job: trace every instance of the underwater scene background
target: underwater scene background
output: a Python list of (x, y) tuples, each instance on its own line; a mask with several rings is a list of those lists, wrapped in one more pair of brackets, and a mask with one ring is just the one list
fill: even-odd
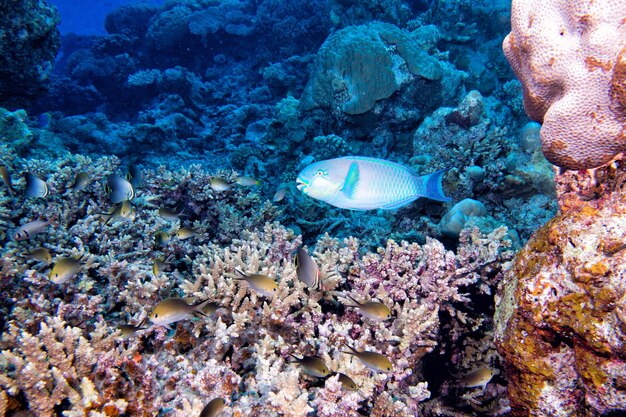
[[(462, 0), (192, 0), (83, 2), (31, 0), (0, 0), (0, 242), (0, 416), (262, 416), (323, 417), (394, 416), (618, 415), (626, 409), (626, 305), (624, 169), (619, 155), (626, 150), (626, 6), (618, 0), (521, 2), (510, 1)], [(326, 202), (331, 191), (353, 201), (407, 186), (396, 172), (380, 186), (357, 157), (370, 157), (415, 179), (432, 174), (441, 184), (425, 185), (426, 192), (360, 212)], [(336, 184), (329, 180), (341, 156), (354, 161)], [(306, 167), (312, 167), (326, 189), (314, 192)]]

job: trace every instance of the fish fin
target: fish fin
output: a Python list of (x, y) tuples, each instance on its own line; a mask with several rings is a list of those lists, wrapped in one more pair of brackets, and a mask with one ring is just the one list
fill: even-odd
[(195, 304), (193, 304), (194, 312), (195, 313), (199, 314), (205, 317), (209, 317), (203, 310), (206, 306), (206, 305), (210, 303), (210, 299), (206, 299), (204, 300), (199, 302)]
[(357, 163), (353, 162), (350, 166), (348, 171), (342, 191), (347, 198), (353, 199), (358, 191), (360, 176), (359, 168)]
[(240, 270), (236, 268), (233, 270), (239, 275), (231, 278), (239, 280), (246, 280), (247, 276), (245, 273)]
[(346, 343), (344, 343), (344, 346), (350, 350), (348, 351), (341, 351), (344, 353), (349, 354), (355, 356), (356, 352), (357, 353), (359, 352), (357, 351)]
[(443, 176), (449, 169), (442, 169), (426, 175), (417, 178), (422, 182), (423, 190), (424, 192), (423, 196), (431, 199), (443, 202), (448, 202), (452, 200), (452, 198), (446, 196), (444, 193), (442, 184)]
[(420, 196), (410, 196), (410, 197), (388, 204), (386, 204), (380, 207), (380, 209), (385, 210), (392, 210), (397, 209), (406, 205), (416, 200)]

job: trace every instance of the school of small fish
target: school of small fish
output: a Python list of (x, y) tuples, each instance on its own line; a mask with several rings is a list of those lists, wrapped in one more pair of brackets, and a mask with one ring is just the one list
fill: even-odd
[[(420, 178), (405, 168), (391, 162), (369, 158), (349, 157), (315, 163), (302, 171), (298, 177), (298, 189), (309, 196), (340, 207), (356, 210), (376, 208), (391, 209), (407, 204), (420, 196), (446, 201), (441, 188), (442, 171)], [(135, 165), (129, 165), (126, 177), (112, 174), (107, 177), (104, 189), (114, 207), (112, 211), (99, 214), (104, 226), (120, 221), (134, 221), (137, 212), (131, 203), (143, 181), (143, 172)], [(149, 311), (148, 320), (155, 326), (163, 326), (170, 330), (172, 324), (197, 316), (208, 318), (223, 307), (207, 299), (198, 301), (186, 298), (170, 297), (159, 302)], [(80, 272), (85, 255), (53, 257), (48, 248), (38, 247), (23, 253), (25, 258), (52, 265), (48, 278), (56, 285), (67, 283)], [(323, 379), (338, 375), (338, 380), (346, 391), (358, 391), (358, 386), (347, 374), (331, 371), (321, 357), (287, 353), (289, 357), (309, 376)], [(174, 207), (160, 207), (157, 216), (175, 225), (173, 230), (162, 229), (155, 232), (154, 239), (156, 247), (164, 246), (173, 239), (186, 240), (196, 237), (196, 230), (179, 224), (185, 216), (184, 211)], [(323, 282), (318, 264), (304, 247), (299, 247), (293, 259), (297, 278), (312, 291), (322, 290)], [(269, 299), (278, 293), (279, 284), (276, 279), (266, 275), (234, 269), (234, 275), (229, 277), (235, 281), (244, 281), (252, 290)], [(358, 301), (352, 294), (344, 294), (351, 303), (343, 303), (345, 307), (356, 309), (363, 316), (374, 321), (393, 320), (391, 309), (381, 302), (372, 300)], [(343, 353), (353, 356), (373, 372), (390, 373), (394, 365), (387, 357), (374, 351), (358, 350), (346, 344)], [(18, 243), (26, 241), (56, 225), (56, 218), (46, 220), (38, 219), (25, 223), (14, 231), (13, 238)], [(46, 181), (29, 171), (24, 174), (25, 181), (24, 198), (46, 198), (50, 192)], [(233, 181), (217, 176), (212, 178), (209, 185), (215, 193), (226, 192), (235, 185), (247, 187), (260, 185), (260, 181), (247, 176), (237, 176)], [(487, 384), (496, 373), (497, 369), (481, 368), (460, 379), (459, 385), (466, 388), (480, 387), (484, 390)], [(216, 397), (205, 405), (199, 417), (217, 417), (226, 406), (226, 400)], [(143, 321), (137, 325), (119, 324), (116, 328), (123, 339), (135, 337), (148, 328)], [(172, 266), (173, 254), (166, 257), (153, 259), (152, 273), (157, 277)], [(91, 179), (86, 172), (78, 172), (68, 189), (78, 192), (89, 186)], [(379, 190), (368, 190), (368, 181), (376, 170), (380, 171), (389, 183)], [(16, 194), (7, 166), (0, 166), (0, 175), (11, 196)], [(415, 186), (407, 191), (396, 191), (392, 185), (394, 176), (405, 182), (411, 182)], [(273, 198), (274, 203), (283, 200), (290, 186), (281, 183)]]

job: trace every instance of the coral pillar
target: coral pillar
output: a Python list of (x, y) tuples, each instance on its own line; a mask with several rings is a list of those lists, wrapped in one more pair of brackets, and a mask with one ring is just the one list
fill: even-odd
[(626, 169), (623, 165), (618, 169), (609, 167), (596, 171), (594, 178), (585, 172), (569, 172), (557, 176), (559, 200), (562, 212), (537, 232), (519, 254), (499, 287), (496, 316), (496, 343), (506, 362), (512, 412), (518, 416), (536, 415), (547, 416), (586, 416), (626, 410), (626, 191)]

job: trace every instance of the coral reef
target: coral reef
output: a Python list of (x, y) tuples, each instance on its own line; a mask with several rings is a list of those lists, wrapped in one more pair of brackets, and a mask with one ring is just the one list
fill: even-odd
[[(561, 206), (565, 210), (537, 232), (517, 256), (501, 285), (496, 317), (496, 333), (499, 349), (506, 361), (513, 415), (525, 415), (538, 409), (548, 416), (568, 415), (577, 416), (596, 414), (601, 415), (626, 409), (626, 391), (622, 382), (626, 376), (624, 344), (625, 338), (623, 303), (626, 292), (624, 285), (626, 246), (623, 233), (626, 223), (624, 185), (626, 170), (621, 166), (617, 169), (609, 167), (598, 170), (596, 178), (604, 184), (601, 193), (590, 199), (579, 191), (586, 189), (590, 181), (589, 175), (557, 177), (559, 183), (568, 184), (568, 188), (560, 187)], [(574, 200), (572, 193), (580, 197)]]
[(0, 17), (0, 25), (3, 29), (0, 39), (0, 93), (0, 101), (4, 107), (23, 106), (30, 103), (37, 95), (43, 93), (47, 87), (52, 70), (55, 58), (60, 46), (60, 37), (57, 27), (61, 19), (55, 7), (48, 5), (47, 1), (31, 0), (5, 0), (2, 5), (3, 11)]
[(608, 0), (600, 3), (581, 1), (571, 2), (563, 0), (539, 1), (514, 0), (512, 4), (511, 33), (504, 39), (503, 50), (524, 89), (524, 105), (529, 117), (542, 123), (541, 136), (544, 154), (551, 163), (569, 169), (586, 169), (598, 167), (609, 162), (620, 153), (626, 151), (626, 136), (623, 131), (626, 114), (626, 29), (623, 19), (626, 14), (626, 4), (620, 0)]
[(443, 71), (437, 59), (430, 56), (405, 32), (391, 24), (373, 22), (365, 25), (350, 27), (339, 31), (330, 36), (320, 48), (316, 62), (316, 67), (306, 87), (300, 103), (304, 111), (317, 107), (326, 107), (335, 111), (339, 110), (352, 115), (365, 113), (373, 108), (376, 101), (387, 98), (406, 82), (410, 82), (413, 76), (432, 81), (437, 81), (442, 77)]
[[(490, 322), (476, 302), (490, 296), (501, 276), (502, 267), (513, 256), (505, 227), (486, 235), (473, 228), (462, 231), (454, 253), (432, 238), (422, 244), (390, 241), (371, 253), (354, 238), (342, 240), (326, 236), (317, 241), (312, 254), (320, 269), (320, 289), (310, 289), (298, 279), (292, 257), (303, 238), (274, 222), (279, 210), (261, 199), (254, 189), (238, 188), (217, 192), (208, 187), (211, 176), (199, 167), (176, 171), (146, 169), (132, 204), (137, 212), (133, 220), (104, 222), (108, 198), (101, 186), (111, 172), (120, 172), (117, 158), (92, 159), (68, 155), (57, 161), (22, 159), (8, 149), (1, 162), (13, 172), (22, 165), (46, 178), (51, 194), (23, 205), (19, 195), (10, 197), (1, 189), (3, 203), (21, 223), (39, 217), (59, 219), (52, 227), (24, 241), (5, 240), (2, 251), (0, 290), (12, 295), (0, 301), (0, 309), (6, 328), (0, 341), (0, 403), (10, 414), (28, 408), (39, 415), (142, 415), (199, 413), (208, 397), (223, 397), (235, 415), (270, 414), (305, 416), (314, 409), (320, 415), (412, 416), (439, 407), (451, 407), (458, 389), (451, 375), (467, 373), (479, 365), (499, 366), (489, 332)], [(141, 327), (154, 304), (172, 295), (216, 302), (220, 306), (214, 315), (175, 323), (173, 331), (146, 323), (134, 336), (122, 336), (115, 328), (123, 323)], [(289, 355), (319, 355), (333, 371), (350, 375), (360, 390), (345, 394), (335, 377), (320, 382), (305, 376)], [(22, 256), (39, 245), (50, 249), (55, 261), (65, 256), (79, 259), (79, 272), (66, 283), (56, 284), (47, 279), (49, 266)], [(382, 353), (394, 363), (392, 373), (375, 373), (345, 352), (347, 346)], [(268, 275), (279, 283), (274, 297), (265, 297), (234, 278), (235, 269)], [(360, 316), (347, 296), (360, 300), (375, 299), (389, 306), (394, 319), (380, 322)], [(466, 400), (461, 407), (495, 410), (507, 407), (501, 383), (491, 382), (479, 401)], [(443, 356), (451, 356), (450, 376), (431, 376), (428, 366)], [(178, 207), (186, 215), (173, 223), (156, 214), (159, 206)], [(90, 182), (82, 191), (68, 188), (76, 172), (87, 171)], [(187, 241), (176, 238), (173, 233), (183, 225), (194, 228), (195, 236)], [(154, 276), (152, 265), (155, 259), (168, 259), (169, 269)], [(0, 223), (7, 236), (20, 224)], [(155, 243), (156, 232), (172, 236)], [(15, 181), (15, 190), (22, 191), (23, 181)], [(231, 173), (221, 172), (221, 176), (232, 180)]]

